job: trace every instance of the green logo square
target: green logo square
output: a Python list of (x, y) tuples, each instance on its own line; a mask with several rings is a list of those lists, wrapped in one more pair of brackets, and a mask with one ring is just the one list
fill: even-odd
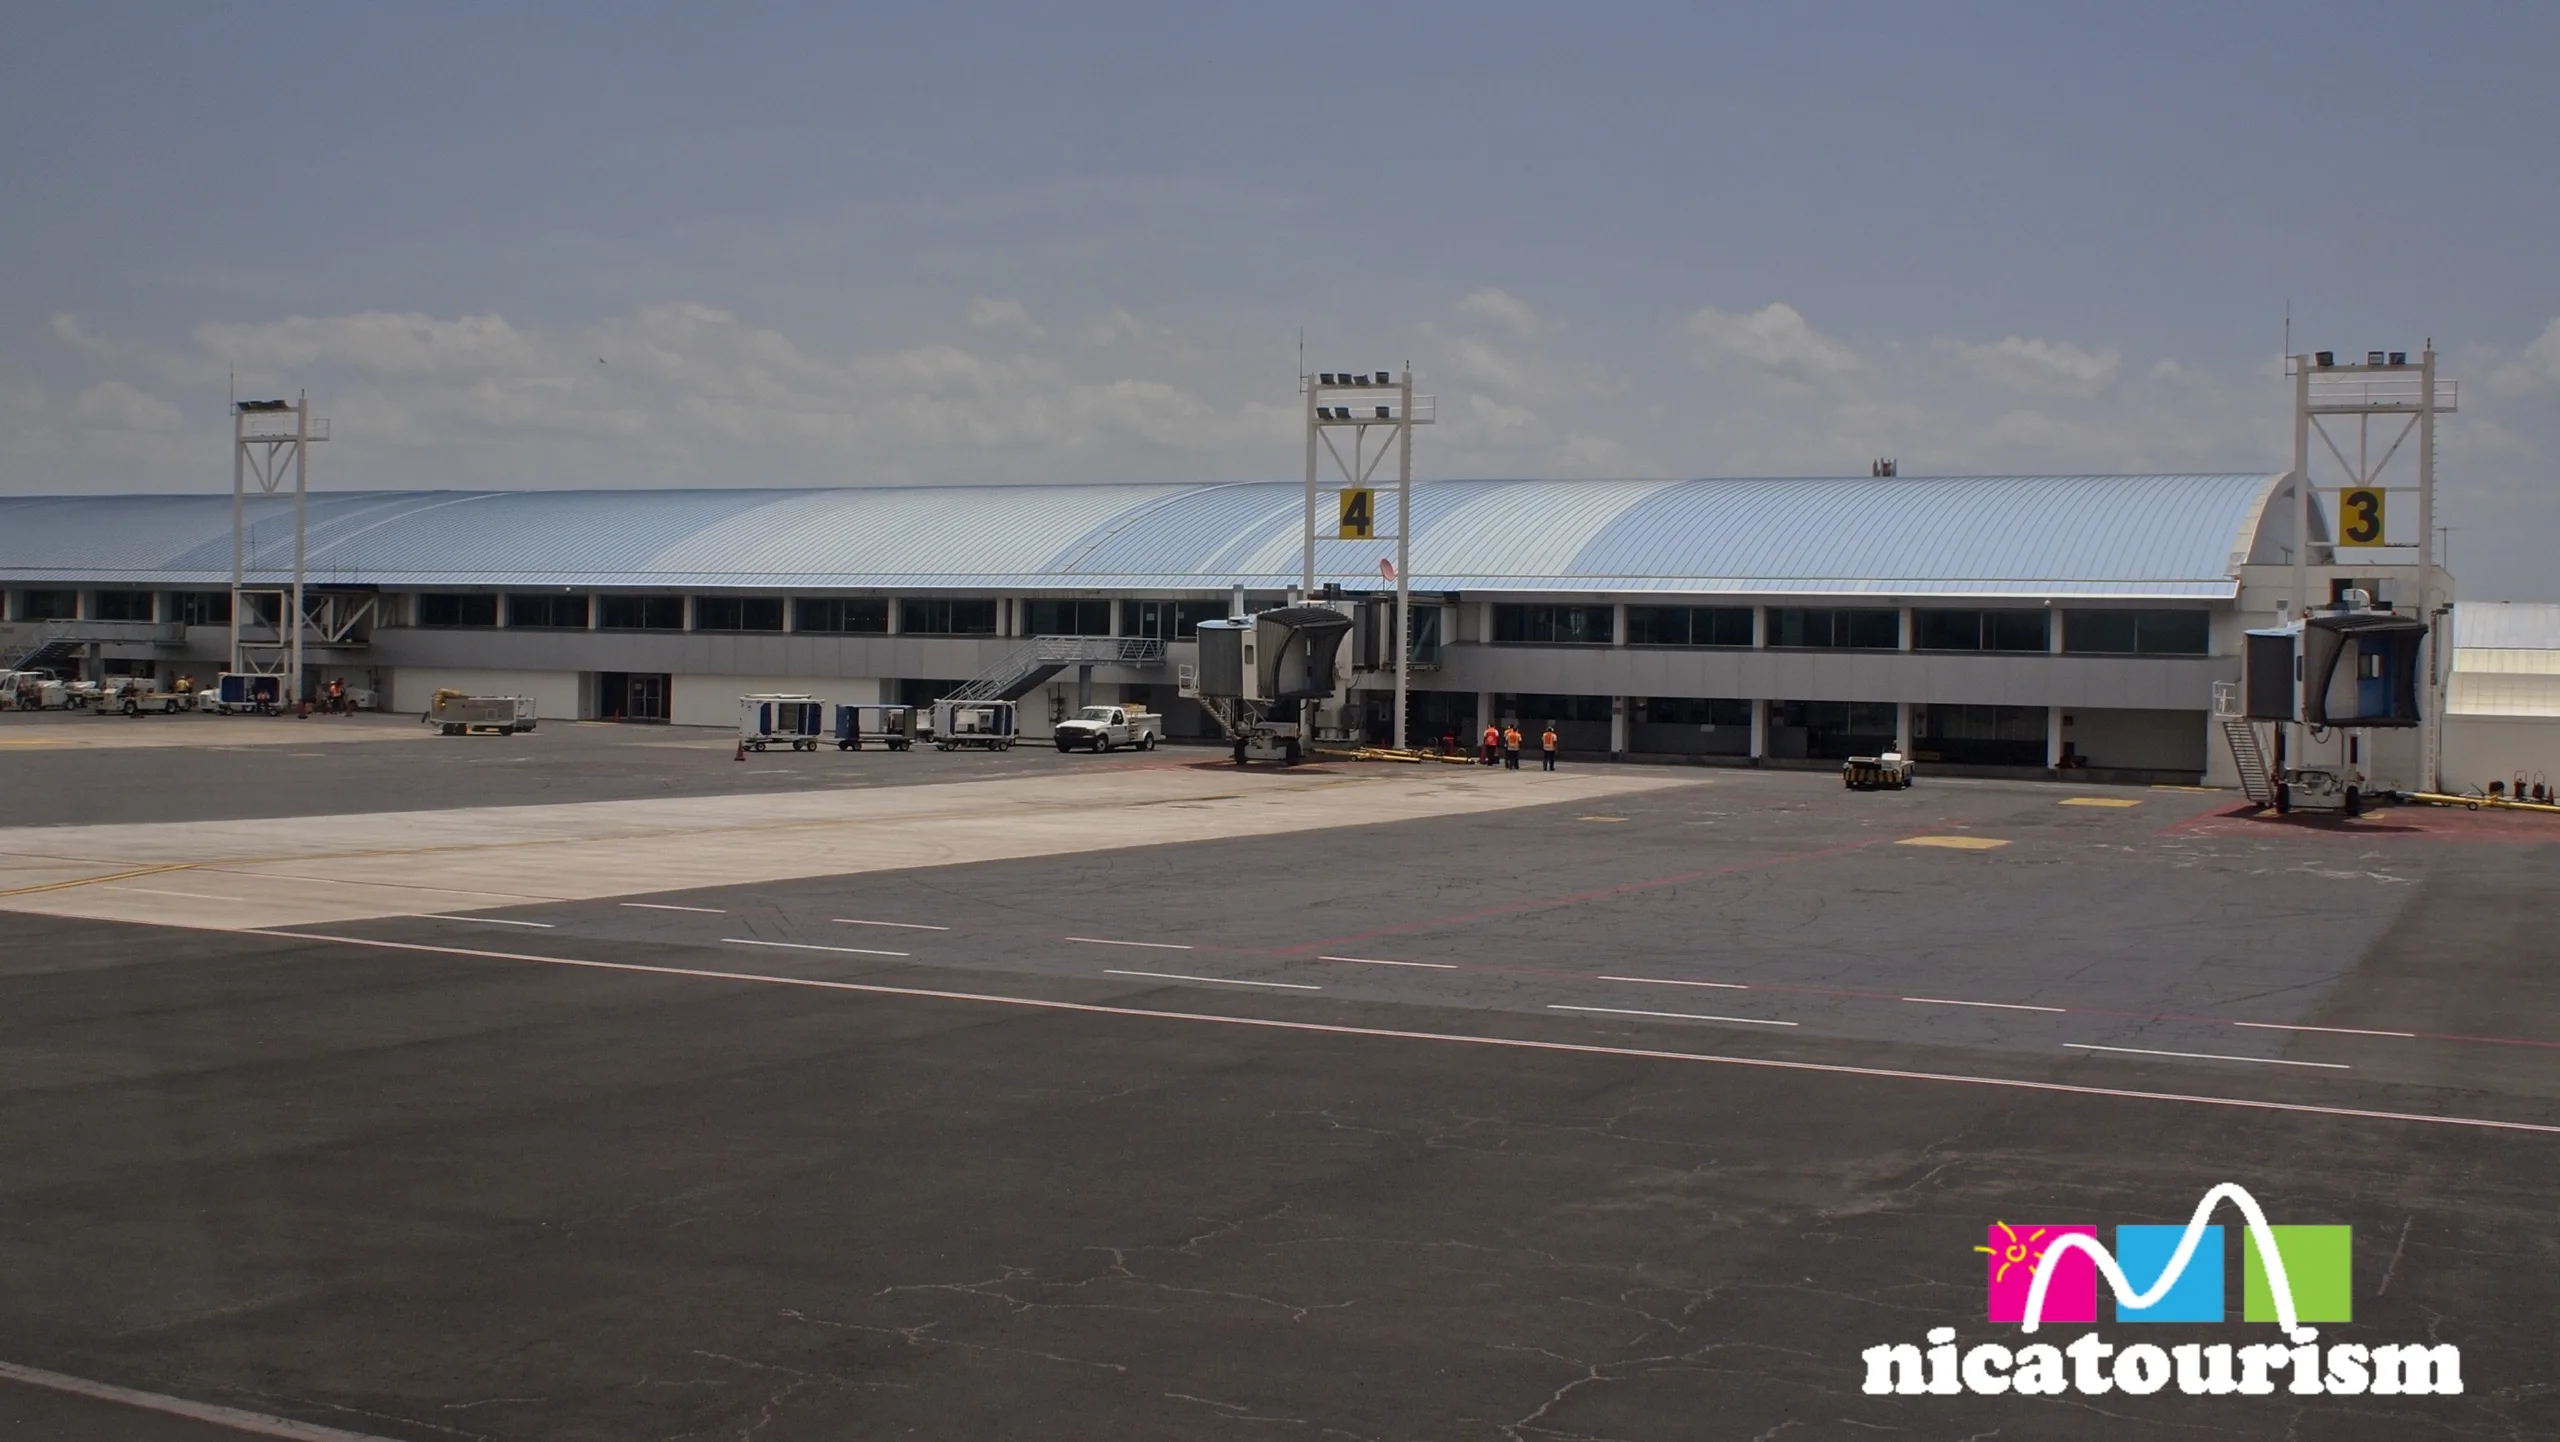
[[(2304, 1323), (2344, 1323), (2352, 1320), (2352, 1226), (2277, 1225), (2269, 1228), (2289, 1283), (2298, 1320)], [(2278, 1319), (2255, 1229), (2244, 1229), (2244, 1321), (2272, 1323)]]

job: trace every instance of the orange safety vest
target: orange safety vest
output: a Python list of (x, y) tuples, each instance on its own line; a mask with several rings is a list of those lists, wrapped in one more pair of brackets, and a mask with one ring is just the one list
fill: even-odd
[(1486, 747), (1498, 747), (1502, 736), (1497, 728), (1489, 726), (1484, 732), (1483, 743)]
[(1542, 736), (1542, 748), (1551, 752), (1557, 748), (1558, 739), (1557, 734), (1551, 729), (1547, 729)]
[(1519, 750), (1521, 738), (1519, 731), (1515, 728), (1507, 728), (1504, 733), (1503, 741), (1506, 749)]

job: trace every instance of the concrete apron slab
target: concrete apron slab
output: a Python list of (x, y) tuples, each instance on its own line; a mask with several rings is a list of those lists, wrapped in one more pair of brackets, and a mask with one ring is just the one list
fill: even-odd
[(1147, 768), (846, 791), (434, 810), (283, 819), (0, 829), (0, 910), (219, 929), (294, 925), (409, 914), (458, 912), (685, 889), (1224, 839), (1597, 800), (1706, 782), (1674, 773), (1610, 769), (1528, 774), (1398, 766), (1346, 766), (1298, 773), (1173, 763)]

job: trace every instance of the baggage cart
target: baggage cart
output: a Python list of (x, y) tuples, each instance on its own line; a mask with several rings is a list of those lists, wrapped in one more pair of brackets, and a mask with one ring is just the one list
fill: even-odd
[(537, 723), (534, 699), (521, 696), (470, 696), (453, 690), (439, 690), (432, 696), (430, 706), (421, 718), (421, 723), (437, 726), (441, 735), (497, 734), (504, 735), (533, 731)]
[(1016, 738), (1016, 703), (1002, 700), (954, 701), (947, 699), (935, 702), (933, 739), (936, 749), (944, 751), (963, 749), (1010, 750)]
[(838, 750), (861, 750), (867, 741), (876, 741), (890, 750), (902, 752), (911, 748), (915, 728), (913, 708), (904, 705), (859, 703), (837, 705), (834, 709), (834, 739)]
[(743, 749), (762, 752), (775, 745), (786, 745), (794, 751), (815, 751), (824, 732), (825, 704), (804, 694), (760, 694), (740, 697), (739, 737)]

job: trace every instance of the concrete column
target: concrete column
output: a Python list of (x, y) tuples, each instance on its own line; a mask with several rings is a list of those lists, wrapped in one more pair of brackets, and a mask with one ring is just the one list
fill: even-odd
[(688, 591), (682, 598), (682, 630), (689, 633), (699, 629), (695, 603), (696, 597)]
[(1471, 748), (1480, 744), (1483, 730), (1487, 726), (1496, 724), (1499, 718), (1495, 714), (1496, 692), (1478, 692), (1476, 706), (1477, 718), (1474, 735), (1467, 738)]
[(1077, 667), (1077, 697), (1076, 704), (1079, 709), (1092, 705), (1093, 665), (1088, 664)]
[[(1626, 603), (1620, 602), (1613, 605), (1612, 646), (1623, 647), (1627, 644), (1628, 608)], [(1619, 709), (1623, 710), (1623, 698), (1619, 698), (1620, 702)], [(1623, 750), (1622, 745), (1613, 749)]]
[(586, 597), (587, 629), (592, 631), (600, 629), (601, 608), (599, 594), (590, 592)]
[(781, 629), (784, 634), (793, 634), (796, 630), (796, 597), (786, 594), (781, 597)]
[(1110, 612), (1109, 631), (1112, 636), (1117, 637), (1129, 634), (1127, 627), (1129, 623), (1128, 602), (1115, 598), (1109, 602)]
[(1899, 608), (1899, 651), (1908, 652), (1914, 650), (1915, 628), (1913, 608), (1906, 606)]
[(901, 634), (901, 607), (898, 597), (891, 596), (885, 599), (886, 609), (886, 634), (893, 635)]
[[(1628, 752), (1628, 697), (1616, 696), (1612, 699), (1610, 751), (1613, 758), (1621, 757)], [(1620, 604), (1618, 608), (1621, 624), (1623, 623), (1624, 606)]]
[[(1752, 645), (1755, 650), (1764, 650), (1768, 648), (1768, 607), (1755, 605), (1752, 609), (1753, 619), (1753, 636)], [(1755, 742), (1754, 756), (1759, 755)], [(1755, 728), (1758, 723), (1755, 719)]]
[(2062, 762), (2063, 739), (2063, 713), (2061, 707), (2048, 705), (2047, 710), (2047, 768), (2058, 770)]
[(1906, 701), (1896, 703), (1897, 714), (1896, 731), (1896, 750), (1907, 757), (1911, 754), (1912, 740), (1913, 704)]
[(1751, 710), (1749, 756), (1755, 761), (1765, 759), (1767, 752), (1768, 701), (1755, 699), (1750, 702)]

